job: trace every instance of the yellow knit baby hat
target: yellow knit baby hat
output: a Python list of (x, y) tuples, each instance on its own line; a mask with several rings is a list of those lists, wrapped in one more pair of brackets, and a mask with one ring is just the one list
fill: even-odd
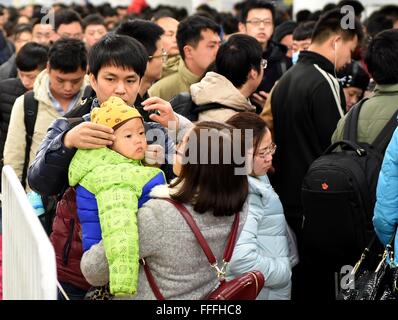
[(135, 108), (128, 105), (119, 97), (112, 96), (102, 103), (100, 107), (96, 107), (92, 109), (91, 114), (91, 122), (101, 124), (112, 128), (118, 124), (124, 121), (135, 118), (142, 118), (139, 112)]

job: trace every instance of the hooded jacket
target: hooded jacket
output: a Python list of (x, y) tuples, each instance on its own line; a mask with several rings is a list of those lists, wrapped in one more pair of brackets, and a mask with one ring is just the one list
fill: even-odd
[(273, 189), (269, 181), (268, 177), (265, 175), (260, 177), (248, 177), (249, 185), (248, 209), (249, 211), (246, 222), (236, 244), (231, 261), (227, 268), (227, 277), (233, 278), (242, 273), (257, 270), (262, 272), (265, 278), (265, 285), (258, 296), (257, 300), (289, 300), (291, 296), (291, 269), (298, 262), (297, 249), (289, 244), (288, 227), (285, 218), (282, 205), (278, 196)]
[(244, 97), (241, 93), (226, 77), (214, 72), (208, 72), (202, 80), (195, 84), (191, 85), (190, 89), (192, 100), (198, 107), (205, 105), (214, 104), (219, 105), (215, 108), (210, 110), (200, 112), (198, 120), (201, 121), (217, 121), (224, 122), (230, 118), (230, 117), (239, 112), (254, 112), (255, 108), (246, 97)]
[[(374, 210), (373, 223), (375, 231), (383, 245), (387, 245), (395, 234), (395, 237), (393, 247), (397, 253), (398, 243), (398, 199), (397, 195), (398, 191), (398, 163), (397, 159), (398, 149), (398, 131), (396, 129), (386, 150), (378, 181), (376, 195), (377, 199)], [(394, 257), (394, 261), (396, 268), (398, 265), (398, 256), (395, 252)]]

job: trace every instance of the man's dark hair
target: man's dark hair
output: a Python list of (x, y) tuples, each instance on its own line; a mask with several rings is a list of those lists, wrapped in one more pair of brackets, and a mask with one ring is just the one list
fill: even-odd
[(378, 11), (372, 13), (366, 21), (365, 23), (367, 34), (369, 37), (373, 37), (380, 32), (386, 30), (393, 28), (393, 21), (386, 16), (385, 14), (381, 13)]
[(344, 41), (352, 40), (356, 35), (358, 38), (358, 42), (362, 41), (363, 35), (362, 26), (358, 19), (355, 19), (354, 29), (349, 28), (343, 29), (341, 23), (344, 18), (346, 14), (340, 12), (340, 9), (336, 9), (327, 12), (320, 17), (314, 28), (314, 31), (312, 37), (312, 42), (317, 43), (322, 43), (326, 41), (332, 34), (336, 33), (340, 35)]
[(61, 9), (55, 13), (54, 19), (55, 27), (55, 31), (57, 32), (59, 28), (62, 24), (70, 24), (76, 22), (77, 22), (81, 25), (83, 30), (83, 24), (82, 20), (80, 16), (76, 11), (69, 9)]
[(219, 13), (215, 8), (213, 8), (207, 4), (200, 4), (196, 9), (196, 14), (207, 17), (212, 20), (214, 21), (218, 21), (218, 17)]
[[(230, 216), (241, 211), (248, 195), (248, 185), (247, 176), (236, 174), (235, 170), (244, 167), (244, 163), (241, 165), (236, 163), (234, 155), (238, 152), (241, 152), (241, 141), (240, 136), (237, 140), (232, 133), (233, 127), (219, 122), (200, 122), (194, 126), (188, 137), (187, 149), (183, 151), (184, 156), (187, 157), (187, 163), (182, 165), (180, 175), (172, 186), (179, 186), (177, 193), (172, 195), (172, 198), (181, 203), (192, 204), (194, 210), (198, 213), (212, 212), (214, 216)], [(203, 153), (207, 153), (209, 165), (201, 163)], [(211, 163), (212, 154), (217, 153), (219, 162), (216, 164)], [(213, 150), (216, 138), (218, 142), (218, 148)], [(223, 182), (223, 188), (219, 186), (220, 182)]]
[(105, 21), (103, 17), (101, 15), (97, 14), (90, 14), (83, 19), (83, 30), (84, 30), (88, 27), (86, 26), (95, 25), (101, 25), (105, 27)]
[(396, 5), (386, 5), (379, 9), (379, 11), (380, 13), (385, 15), (386, 17), (390, 19), (394, 22), (397, 20), (398, 20), (398, 6)]
[(217, 53), (215, 63), (215, 71), (228, 79), (236, 88), (240, 88), (247, 81), (247, 77), (250, 70), (254, 69), (260, 72), (261, 68), (262, 50), (261, 46), (255, 38), (244, 34), (235, 34), (230, 37), (227, 42), (221, 45)]
[(141, 78), (144, 74), (148, 60), (148, 54), (144, 46), (140, 42), (133, 38), (125, 35), (107, 34), (101, 39), (90, 49), (88, 57), (89, 67), (89, 72), (97, 78), (100, 69), (107, 66), (113, 66), (125, 69), (133, 69)]
[(219, 17), (219, 21), (223, 29), (225, 35), (227, 35), (235, 33), (239, 31), (239, 20), (234, 16), (230, 13), (221, 13), (217, 16)]
[(19, 24), (15, 26), (13, 30), (13, 35), (14, 39), (17, 39), (18, 36), (25, 32), (32, 33), (32, 25), (30, 24)]
[(296, 22), (299, 24), (303, 22), (309, 21), (311, 15), (311, 11), (310, 11), (306, 9), (305, 10), (301, 10), (296, 13)]
[(161, 10), (156, 10), (153, 15), (151, 19), (151, 21), (156, 23), (156, 22), (162, 18), (169, 17), (176, 19), (176, 15), (174, 10), (173, 12), (171, 9), (159, 9)]
[(327, 3), (322, 9), (323, 12), (326, 12), (334, 9), (337, 8), (337, 4), (331, 3)]
[(293, 33), (293, 40), (300, 41), (304, 40), (309, 39), (313, 36), (312, 35), (316, 22), (314, 21), (309, 21), (302, 23), (297, 26)]
[(246, 23), (247, 18), (250, 11), (254, 9), (267, 9), (271, 11), (272, 15), (273, 21), (275, 21), (275, 8), (274, 3), (263, 0), (254, 0), (252, 1), (247, 1), (242, 8), (240, 20), (242, 23)]
[(158, 25), (156, 23), (139, 19), (134, 20), (130, 20), (124, 21), (115, 29), (115, 34), (124, 35), (131, 37), (135, 39), (141, 43), (146, 49), (149, 55), (153, 55), (156, 50), (156, 43), (160, 40), (162, 35), (164, 34), (164, 30)]
[(38, 69), (43, 70), (46, 66), (48, 59), (48, 47), (34, 42), (29, 42), (24, 45), (18, 53), (16, 57), (16, 65), (19, 70), (25, 72), (29, 72)]
[(347, 5), (350, 6), (352, 6), (354, 8), (355, 16), (357, 16), (357, 17), (361, 15), (365, 9), (363, 5), (358, 1), (354, 0), (342, 0), (337, 4), (339, 8), (340, 8)]
[(178, 46), (181, 57), (185, 59), (184, 51), (183, 48), (188, 44), (194, 47), (196, 47), (201, 39), (202, 39), (201, 32), (208, 29), (220, 35), (221, 30), (219, 25), (212, 20), (208, 18), (201, 16), (197, 15), (193, 15), (188, 17), (179, 23), (176, 36)]
[(377, 84), (394, 84), (398, 83), (398, 62), (395, 54), (398, 52), (398, 30), (393, 29), (382, 32), (376, 35), (369, 45), (365, 57), (365, 62), (370, 73)]
[(87, 64), (87, 51), (84, 43), (77, 39), (59, 39), (52, 45), (49, 51), (49, 56), (48, 60), (51, 69), (59, 70), (64, 73), (76, 72), (80, 67), (82, 70), (86, 70)]

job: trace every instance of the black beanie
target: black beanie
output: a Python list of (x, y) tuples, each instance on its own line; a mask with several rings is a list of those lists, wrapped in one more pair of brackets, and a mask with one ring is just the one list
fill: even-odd
[(353, 61), (353, 62), (347, 65), (341, 70), (338, 72), (337, 77), (343, 88), (354, 87), (359, 88), (363, 90), (367, 89), (370, 79), (369, 75), (367, 73), (360, 65), (357, 61)]
[(293, 21), (285, 21), (276, 27), (274, 32), (273, 39), (276, 43), (280, 43), (280, 42), (286, 35), (293, 34), (294, 29), (297, 27), (297, 23)]

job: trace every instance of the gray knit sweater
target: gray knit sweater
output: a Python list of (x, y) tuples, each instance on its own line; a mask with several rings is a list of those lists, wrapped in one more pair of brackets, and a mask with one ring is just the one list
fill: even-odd
[[(139, 237), (140, 249), (140, 257), (145, 257), (146, 261), (149, 266), (161, 292), (166, 299), (181, 299), (192, 300), (204, 298), (218, 283), (215, 272), (210, 266), (208, 261), (191, 230), (181, 215), (173, 205), (163, 199), (150, 199), (138, 212)], [(234, 217), (215, 217), (211, 213), (199, 214), (194, 212), (191, 206), (186, 205), (187, 209), (190, 211), (218, 261), (222, 261), (224, 248), (233, 223)], [(102, 241), (84, 253), (81, 262), (82, 273), (91, 285), (105, 285), (109, 280), (108, 266)], [(122, 298), (141, 300), (156, 299), (149, 285), (142, 267), (140, 267), (138, 291), (136, 295)], [(156, 186), (151, 193), (151, 197), (169, 197), (170, 189), (166, 186)], [(240, 214), (240, 233), (247, 216), (247, 206)]]

